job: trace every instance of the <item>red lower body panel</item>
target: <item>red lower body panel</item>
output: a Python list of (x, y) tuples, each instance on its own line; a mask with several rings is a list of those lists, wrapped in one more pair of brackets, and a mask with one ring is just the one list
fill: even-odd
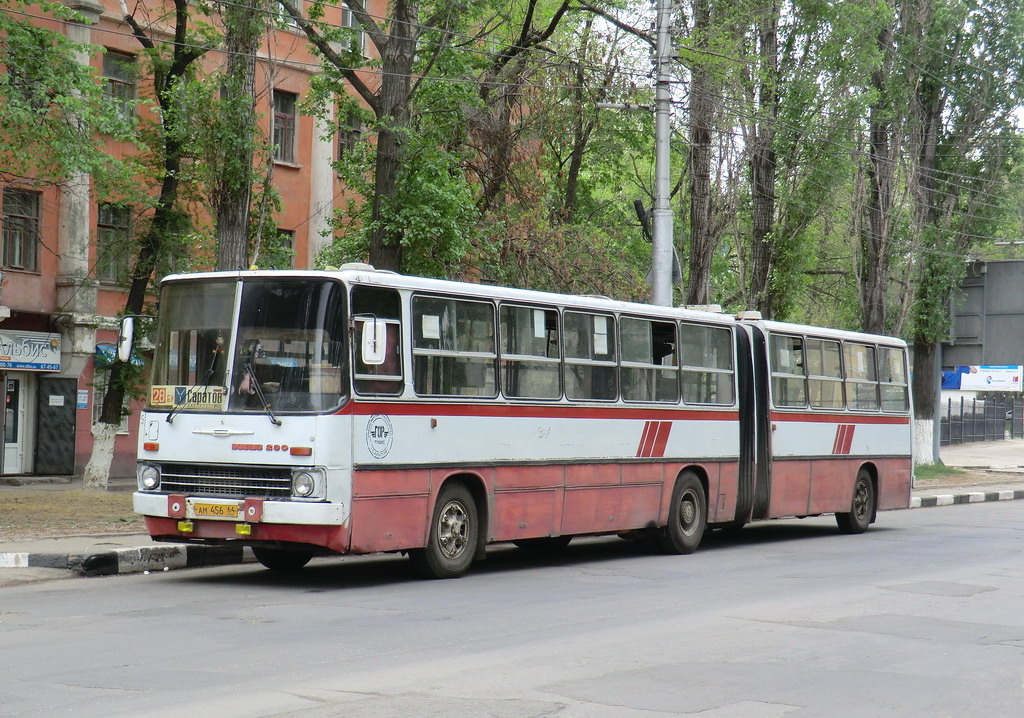
[(349, 548), (348, 526), (335, 526), (255, 523), (249, 524), (249, 535), (241, 535), (236, 532), (237, 523), (228, 521), (204, 520), (192, 520), (193, 531), (184, 533), (178, 529), (178, 519), (145, 516), (145, 521), (149, 534), (154, 537), (172, 537), (184, 540), (193, 539), (223, 539), (238, 540), (247, 542), (273, 541), (306, 544), (323, 548), (339, 553), (347, 553)]

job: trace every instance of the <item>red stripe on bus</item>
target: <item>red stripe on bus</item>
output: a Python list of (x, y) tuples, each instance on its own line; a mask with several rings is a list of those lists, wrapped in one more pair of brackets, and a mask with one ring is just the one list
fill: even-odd
[(847, 455), (851, 452), (853, 438), (856, 427), (854, 424), (839, 424), (837, 427), (832, 452), (835, 455)]
[(842, 454), (846, 455), (850, 454), (856, 425), (851, 424), (846, 426), (846, 430), (844, 438), (844, 442), (842, 448)]
[(667, 443), (672, 426), (672, 422), (668, 421), (657, 422), (656, 436), (652, 453), (651, 454), (652, 457), (663, 457), (664, 455)]
[(651, 421), (649, 430), (647, 433), (647, 438), (642, 455), (648, 458), (652, 457), (654, 454), (659, 428), (662, 422), (656, 421)]
[(650, 438), (652, 433), (652, 425), (655, 423), (651, 421), (646, 421), (644, 427), (637, 450), (636, 457), (646, 457), (650, 455), (646, 452), (649, 450)]

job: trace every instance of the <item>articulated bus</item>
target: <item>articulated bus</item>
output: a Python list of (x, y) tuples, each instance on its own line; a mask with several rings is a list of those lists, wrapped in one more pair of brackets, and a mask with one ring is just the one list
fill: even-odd
[(881, 510), (908, 507), (912, 477), (912, 437), (906, 344), (900, 339), (762, 320), (755, 314), (726, 314), (397, 275), (365, 265), (347, 265), (336, 271), (260, 271), (167, 276), (162, 282), (149, 401), (141, 419), (135, 508), (155, 541), (244, 544), (270, 569), (295, 570), (317, 555), (406, 552), (422, 575), (458, 577), (495, 542), (554, 550), (578, 536), (617, 534), (681, 555), (696, 550), (705, 531), (766, 519), (834, 514), (842, 533), (863, 533)]

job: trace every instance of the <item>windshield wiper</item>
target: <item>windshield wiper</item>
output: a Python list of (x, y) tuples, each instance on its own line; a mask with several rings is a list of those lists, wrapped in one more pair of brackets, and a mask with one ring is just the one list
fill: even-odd
[(248, 376), (250, 381), (250, 385), (263, 407), (271, 421), (275, 426), (282, 426), (282, 421), (276, 417), (272, 410), (270, 403), (266, 399), (261, 383), (258, 378), (251, 362), (244, 363), (244, 369)]

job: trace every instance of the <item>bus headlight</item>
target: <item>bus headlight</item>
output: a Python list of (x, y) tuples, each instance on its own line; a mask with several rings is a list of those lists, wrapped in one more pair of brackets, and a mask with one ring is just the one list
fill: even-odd
[(292, 481), (292, 491), (295, 496), (306, 498), (316, 496), (322, 494), (323, 476), (322, 472), (316, 469), (301, 469), (293, 472)]
[(138, 482), (141, 489), (148, 490), (154, 490), (160, 487), (160, 472), (157, 466), (147, 464), (139, 466), (138, 477)]

